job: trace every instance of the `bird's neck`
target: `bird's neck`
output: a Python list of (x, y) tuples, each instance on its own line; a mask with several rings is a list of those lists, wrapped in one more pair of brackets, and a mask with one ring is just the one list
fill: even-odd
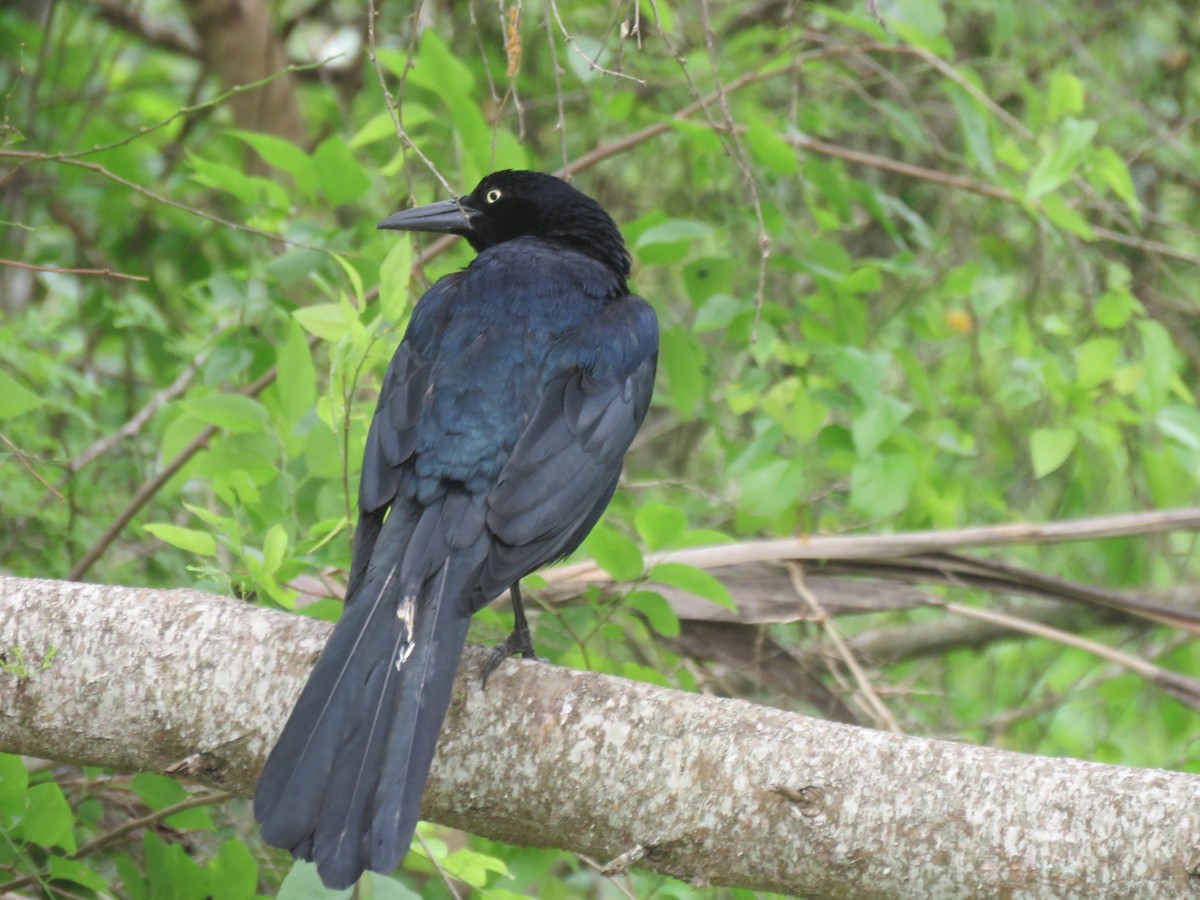
[(556, 234), (552, 233), (545, 236), (548, 240), (590, 257), (602, 263), (614, 273), (624, 288), (631, 273), (631, 260), (621, 235), (614, 229), (613, 233), (602, 233), (583, 235), (568, 233)]

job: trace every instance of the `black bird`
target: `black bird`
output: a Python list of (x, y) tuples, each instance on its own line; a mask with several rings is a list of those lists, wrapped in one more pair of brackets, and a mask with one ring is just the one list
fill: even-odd
[(265, 841), (314, 862), (324, 883), (333, 889), (351, 886), (366, 868), (389, 873), (406, 855), (419, 816), (420, 802), (472, 614), (512, 587), (517, 628), (486, 669), (515, 651), (533, 655), (517, 588), (520, 578), (574, 551), (597, 522), (615, 489), (624, 456), (647, 411), (656, 367), (659, 328), (652, 307), (627, 289), (631, 261), (618, 228), (598, 203), (553, 176), (525, 171), (501, 171), (485, 177), (470, 195), (396, 213), (378, 228), (461, 234), (478, 253), (466, 270), (439, 279), (421, 298), (386, 374), (367, 439), (359, 493), (360, 514), (344, 612), (308, 680), (258, 783), (253, 806)]

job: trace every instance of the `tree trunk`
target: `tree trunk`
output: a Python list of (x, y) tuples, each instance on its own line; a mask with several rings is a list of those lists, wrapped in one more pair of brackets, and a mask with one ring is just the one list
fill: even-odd
[[(274, 30), (267, 6), (262, 0), (186, 0), (183, 4), (199, 38), (201, 55), (209, 69), (228, 87), (254, 83), (288, 67), (288, 61), (282, 44)], [(302, 146), (307, 142), (307, 134), (295, 93), (295, 82), (291, 74), (284, 74), (253, 90), (234, 95), (230, 100), (235, 122), (241, 128), (268, 133)]]
[[(516, 843), (564, 848), (689, 879), (815, 897), (1176, 897), (1200, 895), (1200, 776), (1030, 756), (839, 725), (737, 701), (710, 698), (527, 661), (504, 664), (483, 693), (478, 681), (485, 650), (467, 650), (422, 810), (429, 819)], [(327, 624), (190, 591), (161, 591), (0, 577), (0, 748), (13, 752), (130, 770), (169, 771), (248, 790), (330, 628)]]

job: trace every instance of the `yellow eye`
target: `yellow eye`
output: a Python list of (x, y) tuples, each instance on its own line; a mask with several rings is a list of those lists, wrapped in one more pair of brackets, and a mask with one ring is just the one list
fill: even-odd
[(502, 195), (502, 192), (498, 189), (492, 188), (494, 189), (489, 190), (485, 196), (486, 202), (492, 204), (498, 201)]

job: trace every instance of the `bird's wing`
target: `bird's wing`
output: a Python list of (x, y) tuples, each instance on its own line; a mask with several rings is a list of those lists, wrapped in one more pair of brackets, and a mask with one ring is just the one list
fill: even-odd
[(416, 443), (418, 419), (429, 388), (431, 371), (444, 330), (448, 310), (461, 276), (451, 275), (439, 280), (422, 297), (415, 308), (404, 337), (387, 369), (366, 441), (359, 493), (360, 507), (364, 514), (382, 510), (394, 501), (399, 489), (402, 465), (412, 457)]
[(497, 541), (489, 558), (484, 595), (492, 588), (501, 590), (533, 569), (573, 552), (599, 517), (614, 491), (624, 457), (648, 409), (655, 373), (658, 336), (653, 310), (639, 298), (629, 297), (610, 305), (600, 317), (588, 323), (580, 348), (563, 347), (556, 355), (565, 364), (550, 379), (488, 498), (487, 526)]

